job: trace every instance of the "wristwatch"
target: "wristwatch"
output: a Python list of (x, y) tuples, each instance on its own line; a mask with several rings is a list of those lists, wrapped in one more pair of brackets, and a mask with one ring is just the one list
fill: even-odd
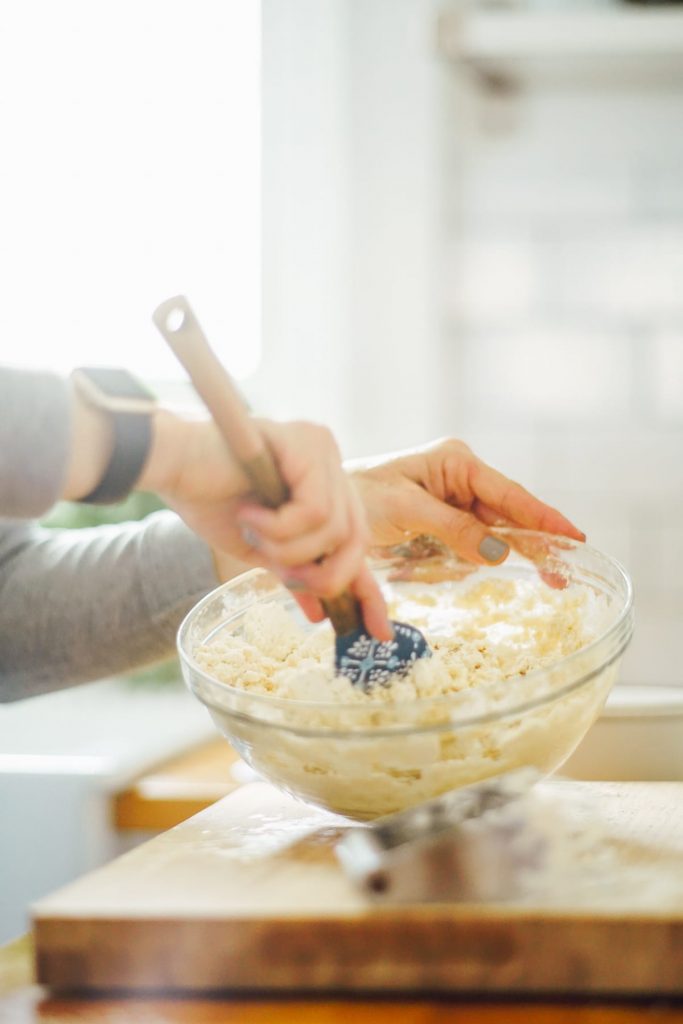
[(110, 460), (100, 481), (90, 493), (80, 498), (78, 502), (93, 504), (110, 504), (122, 501), (134, 488), (150, 450), (152, 438), (152, 426), (151, 419), (156, 407), (155, 396), (124, 368), (80, 367), (72, 372), (71, 379), (80, 396), (90, 405), (109, 416), (113, 430), (114, 442)]

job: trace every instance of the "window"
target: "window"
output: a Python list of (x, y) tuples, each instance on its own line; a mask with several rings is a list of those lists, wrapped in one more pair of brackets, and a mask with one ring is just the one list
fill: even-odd
[(257, 367), (260, 351), (259, 96), (260, 4), (255, 0), (118, 0), (115, 4), (86, 0), (3, 0), (0, 12), (0, 296), (0, 362), (67, 371), (79, 363), (122, 364), (147, 377), (163, 379), (182, 375), (150, 320), (153, 307), (180, 290), (188, 295), (222, 359), (237, 377), (245, 377)]

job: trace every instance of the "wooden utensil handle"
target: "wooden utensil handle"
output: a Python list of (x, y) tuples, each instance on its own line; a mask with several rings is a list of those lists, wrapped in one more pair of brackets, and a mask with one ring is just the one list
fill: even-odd
[(288, 500), (289, 492), (272, 455), (266, 447), (260, 453), (246, 461), (241, 462), (242, 467), (249, 479), (254, 491), (262, 503), (268, 507), (274, 509), (278, 508)]
[[(289, 492), (271, 452), (250, 416), (240, 393), (208, 342), (185, 296), (177, 296), (162, 303), (153, 313), (153, 321), (188, 374), (196, 390), (204, 402), (238, 462), (248, 477), (254, 491), (261, 502), (271, 508), (277, 508), (288, 500)], [(349, 590), (334, 598), (323, 600), (323, 606), (337, 634), (346, 635), (361, 627), (362, 621), (359, 604)]]
[(362, 628), (363, 622), (359, 604), (350, 591), (346, 590), (333, 598), (321, 600), (326, 614), (330, 620), (337, 636), (346, 636)]
[(242, 396), (226, 370), (210, 346), (185, 296), (177, 296), (161, 304), (153, 313), (153, 320), (174, 353), (187, 372), (196, 390), (210, 412), (220, 431), (238, 462), (243, 466), (261, 454), (265, 447), (264, 439), (249, 414)]
[[(247, 462), (242, 462), (242, 467), (248, 476), (255, 492), (263, 503), (272, 508), (277, 508), (288, 499), (288, 491), (270, 451), (266, 447), (262, 452)], [(343, 636), (350, 634), (360, 628), (362, 620), (358, 603), (349, 590), (333, 598), (322, 600), (323, 607), (337, 634)]]
[[(272, 508), (277, 508), (288, 499), (288, 491), (270, 451), (266, 447), (260, 454), (247, 462), (242, 462), (242, 467), (248, 476), (255, 492), (263, 503)], [(323, 607), (337, 634), (343, 636), (350, 634), (360, 628), (362, 620), (358, 603), (349, 590), (333, 598), (322, 600)]]

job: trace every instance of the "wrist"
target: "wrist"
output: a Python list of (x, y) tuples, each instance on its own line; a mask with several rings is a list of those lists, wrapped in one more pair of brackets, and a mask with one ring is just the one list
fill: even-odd
[(205, 506), (218, 500), (225, 501), (248, 493), (250, 489), (249, 481), (232, 456), (228, 447), (213, 421), (206, 416), (158, 407), (152, 419), (152, 438), (149, 455), (137, 484), (138, 488), (158, 493), (171, 507), (177, 508), (178, 503)]
[[(65, 496), (89, 504), (115, 504), (125, 499), (137, 486), (145, 463), (149, 456), (153, 433), (152, 418), (157, 405), (154, 395), (125, 369), (114, 367), (82, 366), (71, 372), (70, 383), (74, 397), (73, 406), (72, 457), (66, 476)], [(95, 476), (95, 485), (87, 488), (86, 481), (92, 482)]]
[[(70, 382), (71, 400), (71, 435), (70, 454), (64, 483), (60, 497), (64, 500), (77, 501), (92, 490), (102, 478), (112, 454), (114, 443), (114, 434), (110, 415), (85, 400), (74, 385)], [(157, 407), (151, 415), (152, 435), (151, 446), (135, 488), (158, 493), (172, 491), (181, 467), (188, 422), (179, 415), (164, 407)]]
[(153, 492), (161, 495), (172, 493), (176, 490), (176, 482), (182, 470), (188, 431), (192, 429), (192, 423), (171, 409), (159, 406), (154, 412), (151, 419), (152, 437), (149, 453), (137, 483), (136, 489)]
[(69, 382), (71, 398), (71, 422), (69, 456), (63, 485), (60, 497), (64, 500), (75, 501), (91, 492), (102, 477), (112, 453), (114, 438), (111, 422), (107, 415), (86, 402), (74, 386), (73, 382)]

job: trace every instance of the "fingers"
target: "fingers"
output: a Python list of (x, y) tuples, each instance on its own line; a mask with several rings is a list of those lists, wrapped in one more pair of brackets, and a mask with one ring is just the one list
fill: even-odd
[[(367, 565), (363, 565), (360, 572), (351, 585), (352, 592), (360, 604), (362, 617), (366, 631), (381, 641), (393, 640), (393, 628), (389, 619), (386, 604), (378, 584)], [(308, 619), (315, 624), (323, 621), (326, 617), (322, 601), (312, 594), (298, 589), (302, 584), (296, 582), (293, 589), (290, 581), (290, 588), (293, 597), (297, 602)]]
[(275, 511), (251, 504), (241, 506), (238, 518), (254, 558), (281, 577), (309, 619), (317, 623), (324, 615), (322, 602), (350, 589), (359, 602), (366, 629), (379, 639), (388, 640), (394, 636), (381, 590), (364, 561), (369, 539), (366, 515), (358, 496), (343, 470), (336, 444), (328, 430), (308, 424), (289, 424), (274, 433), (272, 425), (264, 431), (269, 438), (290, 491), (290, 500)]
[(292, 595), (310, 622), (317, 623), (322, 622), (326, 617), (322, 604), (319, 599), (310, 594), (296, 591), (292, 591)]
[(410, 527), (419, 533), (432, 534), (468, 561), (480, 564), (498, 564), (506, 558), (509, 552), (509, 546), (504, 540), (492, 535), (478, 519), (468, 512), (456, 509), (420, 488), (411, 491), (409, 514)]
[(279, 542), (269, 540), (266, 535), (269, 525), (261, 516), (250, 516), (250, 521), (258, 521), (262, 526), (262, 533), (249, 532), (245, 537), (254, 549), (254, 557), (284, 578), (287, 585), (302, 587), (319, 597), (333, 597), (350, 586), (362, 567), (369, 539), (369, 533), (359, 499), (349, 486), (345, 486), (345, 491), (342, 495), (344, 530), (317, 531), (289, 541)]
[[(349, 588), (360, 604), (361, 615), (366, 631), (381, 641), (387, 641), (393, 639), (393, 628), (389, 619), (387, 607), (379, 585), (367, 565), (363, 563), (360, 570), (350, 584)], [(302, 570), (293, 578), (289, 576), (285, 578), (285, 583), (304, 613), (311, 622), (318, 623), (326, 617), (323, 600), (309, 591), (309, 587), (319, 590), (326, 585), (315, 581), (314, 573), (319, 573), (319, 579), (327, 580), (326, 569), (314, 568), (309, 576), (306, 570)], [(330, 586), (330, 592), (326, 597), (336, 597), (341, 591)], [(270, 567), (277, 572), (276, 567)]]
[(581, 531), (557, 510), (537, 499), (524, 488), (477, 458), (469, 473), (469, 481), (476, 498), (478, 509), (476, 514), (490, 525), (500, 525), (501, 517), (509, 525), (567, 536), (580, 541), (585, 540), (585, 534)]
[[(287, 575), (286, 584), (295, 588), (293, 592), (305, 613), (315, 622), (321, 618), (311, 618), (310, 611), (318, 615), (318, 607), (308, 600), (312, 594), (317, 598), (332, 598), (349, 588), (360, 603), (362, 620), (368, 632), (379, 640), (390, 640), (393, 636), (393, 629), (389, 621), (387, 607), (379, 585), (364, 560), (368, 534), (364, 522), (363, 510), (354, 494), (350, 509), (352, 539), (320, 564), (296, 568)], [(297, 587), (304, 587), (310, 594), (301, 593)]]
[(275, 512), (261, 508), (245, 507), (240, 510), (239, 520), (251, 544), (259, 550), (263, 556), (283, 566), (297, 566), (312, 562), (338, 549), (348, 537), (351, 531), (348, 506), (348, 497), (341, 495), (330, 512), (329, 516), (319, 528), (304, 532), (305, 522), (311, 522), (310, 509), (301, 503), (292, 502)]
[(332, 598), (348, 588), (363, 569), (368, 537), (368, 533), (358, 501), (353, 493), (349, 492), (349, 506), (350, 528), (346, 540), (336, 551), (317, 562), (295, 567), (288, 569), (285, 582), (289, 585), (299, 585), (320, 598)]
[(500, 513), (478, 500), (475, 500), (470, 510), (474, 516), (487, 526), (492, 527), (513, 527), (515, 524), (501, 515)]
[(243, 505), (237, 517), (241, 526), (249, 530), (251, 545), (258, 548), (263, 557), (284, 566), (299, 566), (330, 554), (346, 542), (353, 531), (349, 510), (353, 492), (342, 467), (338, 450), (333, 437), (327, 429), (311, 424), (282, 424), (279, 431), (272, 435), (272, 442), (281, 470), (290, 490), (290, 500), (274, 511), (254, 504)]
[(363, 622), (368, 633), (383, 641), (390, 641), (393, 637), (393, 628), (388, 617), (387, 607), (379, 585), (366, 564), (364, 564), (352, 584), (351, 590), (360, 603)]
[(560, 553), (562, 549), (572, 549), (569, 543), (547, 538), (541, 534), (526, 534), (509, 540), (516, 551), (535, 565), (540, 578), (553, 589), (563, 589), (568, 586), (571, 578), (570, 566), (563, 561)]
[[(564, 589), (568, 584), (569, 577), (567, 567), (556, 552), (564, 546), (570, 548), (569, 544), (555, 539), (550, 542), (542, 535), (525, 534), (521, 536), (506, 536), (508, 541), (513, 549), (536, 565), (540, 578), (553, 589)], [(473, 514), (489, 526), (506, 527), (517, 525), (503, 518), (487, 506), (477, 502), (472, 509)], [(577, 539), (584, 540), (583, 536)]]

